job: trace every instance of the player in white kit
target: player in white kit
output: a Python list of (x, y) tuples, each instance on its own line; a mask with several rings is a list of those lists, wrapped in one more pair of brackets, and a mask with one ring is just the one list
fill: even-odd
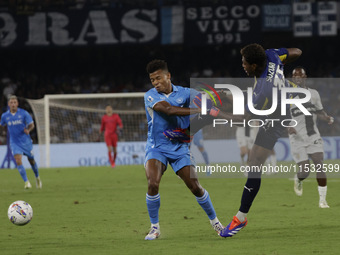
[[(319, 201), (319, 207), (322, 208), (330, 208), (329, 207), (326, 201), (327, 187), (327, 179), (326, 174), (323, 168), (324, 151), (322, 139), (316, 124), (317, 119), (325, 121), (329, 124), (334, 123), (334, 118), (328, 115), (323, 109), (319, 93), (314, 89), (308, 88), (306, 85), (306, 80), (307, 76), (304, 67), (296, 67), (292, 73), (293, 83), (290, 83), (294, 86), (297, 86), (308, 89), (311, 93), (311, 97), (310, 101), (304, 104), (305, 108), (313, 115), (305, 115), (293, 104), (290, 109), (291, 116), (297, 123), (296, 127), (292, 127), (288, 128), (288, 131), (291, 148), (291, 152), (294, 160), (299, 166), (299, 171), (294, 178), (294, 190), (297, 196), (301, 196), (303, 191), (302, 186), (302, 181), (308, 177), (310, 171), (316, 172), (316, 178), (318, 183)], [(314, 162), (311, 166), (309, 158)]]

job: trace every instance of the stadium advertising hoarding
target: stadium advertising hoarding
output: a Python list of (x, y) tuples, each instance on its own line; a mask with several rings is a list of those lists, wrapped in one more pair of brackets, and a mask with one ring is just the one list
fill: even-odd
[(280, 30), (283, 31), (287, 31), (291, 30), (292, 16), (292, 10), (291, 5), (287, 4), (280, 4), (278, 5), (262, 5), (262, 30), (265, 31), (276, 31)]
[(337, 2), (333, 1), (323, 2), (313, 3), (309, 2), (293, 3), (294, 26), (293, 26), (294, 36), (299, 37), (308, 37), (317, 35), (320, 36), (336, 36), (338, 28), (337, 27), (337, 17), (338, 13), (337, 8)]
[[(68, 144), (51, 144), (51, 153), (54, 155), (51, 158), (51, 167), (68, 167), (91, 166), (110, 166), (107, 155), (107, 149), (105, 143), (72, 143)], [(229, 139), (213, 140), (209, 139), (204, 141), (205, 148), (208, 153), (211, 162), (216, 163), (225, 163), (240, 162), (240, 157), (236, 139)], [(145, 153), (145, 142), (119, 142), (117, 147), (118, 153), (116, 161), (116, 165), (143, 165)], [(325, 153), (325, 160), (332, 159), (340, 159), (340, 136), (329, 137), (323, 137)], [(291, 161), (292, 159), (289, 142), (289, 138), (281, 138), (276, 145), (275, 149), (278, 161)], [(192, 146), (192, 152), (197, 164), (204, 163), (202, 156), (196, 146)], [(40, 152), (39, 145), (34, 145), (33, 149), (37, 163), (40, 162)], [(0, 155), (6, 155), (7, 146), (1, 144), (0, 149)], [(28, 161), (24, 160), (23, 163), (26, 168), (30, 168)], [(208, 136), (209, 131), (205, 130), (203, 135)], [(235, 148), (233, 149), (228, 149), (228, 153), (226, 153), (226, 148)], [(11, 167), (15, 168), (12, 162)]]

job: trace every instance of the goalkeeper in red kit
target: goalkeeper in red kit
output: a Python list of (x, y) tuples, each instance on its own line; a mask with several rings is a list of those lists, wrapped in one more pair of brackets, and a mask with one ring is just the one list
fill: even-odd
[(118, 114), (114, 114), (112, 108), (109, 104), (105, 109), (106, 113), (102, 118), (100, 131), (99, 132), (100, 136), (105, 129), (105, 135), (104, 133), (105, 140), (108, 150), (108, 154), (110, 163), (112, 168), (116, 167), (115, 166), (115, 162), (117, 155), (117, 147), (118, 135), (123, 127), (123, 125), (121, 119)]

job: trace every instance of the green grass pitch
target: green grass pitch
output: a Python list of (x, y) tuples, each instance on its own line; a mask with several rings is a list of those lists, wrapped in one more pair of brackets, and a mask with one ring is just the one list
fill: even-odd
[[(161, 237), (154, 241), (143, 241), (150, 226), (145, 200), (147, 185), (143, 166), (119, 166), (114, 169), (103, 167), (40, 169), (43, 186), (42, 191), (34, 187), (30, 190), (23, 190), (24, 184), (17, 170), (0, 170), (0, 254), (6, 255), (15, 254), (49, 255), (54, 254), (183, 254), (284, 254), (340, 254), (340, 222), (339, 218), (340, 206), (340, 179), (334, 178), (329, 179), (327, 200), (331, 209), (319, 209), (317, 186), (314, 174), (304, 183), (304, 193), (302, 197), (298, 197), (294, 194), (292, 181), (287, 178), (264, 178), (258, 195), (248, 216), (248, 226), (232, 238), (225, 239), (218, 236), (211, 227), (207, 217), (185, 185), (169, 168), (164, 175), (160, 186), (161, 202), (160, 217)], [(245, 178), (201, 178), (200, 182), (209, 192), (218, 216), (223, 224), (228, 224), (238, 209)], [(14, 226), (7, 218), (7, 207), (15, 200), (25, 200), (32, 205), (34, 212), (33, 220), (27, 226)], [(32, 184), (35, 183), (32, 171), (28, 169), (28, 176)]]

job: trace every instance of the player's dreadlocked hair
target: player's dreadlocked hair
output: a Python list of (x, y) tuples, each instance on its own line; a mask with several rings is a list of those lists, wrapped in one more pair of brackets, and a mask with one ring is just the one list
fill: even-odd
[(266, 56), (264, 48), (261, 45), (257, 44), (250, 44), (241, 49), (241, 54), (249, 64), (256, 64), (260, 67), (264, 67), (266, 64)]
[(147, 64), (146, 69), (147, 73), (152, 73), (158, 70), (162, 70), (168, 72), (168, 69), (167, 62), (166, 62), (163, 60), (156, 59), (151, 61)]

